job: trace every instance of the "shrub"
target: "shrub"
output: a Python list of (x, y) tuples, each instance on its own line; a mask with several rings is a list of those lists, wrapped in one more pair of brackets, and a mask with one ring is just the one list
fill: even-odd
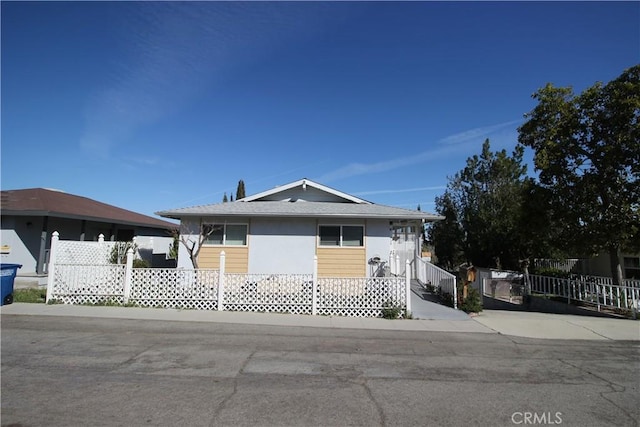
[(127, 253), (130, 248), (133, 249), (135, 255), (137, 249), (137, 245), (132, 242), (116, 242), (110, 253), (109, 262), (112, 264), (121, 264), (126, 262)]
[[(137, 244), (130, 242), (116, 242), (110, 254), (109, 261), (112, 264), (121, 264), (126, 262), (127, 253), (129, 249), (133, 249), (134, 257), (137, 252)], [(143, 259), (139, 258), (134, 258), (133, 263), (133, 268), (150, 268), (149, 262)]]
[(396, 319), (400, 318), (404, 314), (406, 317), (406, 310), (401, 306), (393, 301), (387, 301), (382, 309), (382, 317), (386, 319)]
[(468, 294), (466, 299), (462, 303), (459, 308), (464, 311), (468, 313), (477, 313), (483, 310), (481, 297), (478, 291), (469, 285), (468, 290)]
[(148, 268), (150, 267), (149, 262), (143, 259), (137, 258), (133, 260), (133, 268)]

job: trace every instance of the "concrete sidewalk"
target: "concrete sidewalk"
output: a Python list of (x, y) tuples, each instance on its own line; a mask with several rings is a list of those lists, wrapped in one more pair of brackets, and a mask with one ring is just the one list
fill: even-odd
[(389, 320), (378, 318), (366, 318), (260, 313), (143, 308), (59, 305), (15, 303), (0, 307), (0, 315), (29, 315), (108, 318), (143, 320), (225, 323), (296, 327), (341, 328), (356, 329), (437, 332), (492, 333), (531, 338), (574, 340), (625, 340), (640, 341), (640, 321), (601, 318), (571, 315), (562, 315), (526, 312), (512, 312), (488, 310), (474, 317), (467, 316), (460, 320)]
[(556, 314), (514, 311), (487, 310), (474, 317), (475, 321), (501, 334), (521, 337), (551, 339), (606, 340), (640, 341), (640, 321), (633, 320), (562, 314)]

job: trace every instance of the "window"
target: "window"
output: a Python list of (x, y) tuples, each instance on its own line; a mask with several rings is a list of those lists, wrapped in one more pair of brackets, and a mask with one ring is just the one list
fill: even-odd
[(363, 246), (363, 226), (342, 226), (342, 246), (354, 246), (359, 247)]
[(640, 257), (624, 257), (623, 263), (624, 265), (624, 275), (626, 279), (640, 279)]
[(247, 232), (248, 226), (245, 224), (205, 224), (203, 231), (206, 233), (211, 232), (205, 240), (204, 244), (211, 245), (226, 245), (243, 246), (247, 244)]
[(364, 226), (337, 226), (321, 225), (319, 228), (319, 246), (352, 247), (360, 247), (364, 246)]
[(247, 226), (242, 224), (231, 224), (226, 226), (226, 236), (225, 245), (246, 245), (247, 239)]

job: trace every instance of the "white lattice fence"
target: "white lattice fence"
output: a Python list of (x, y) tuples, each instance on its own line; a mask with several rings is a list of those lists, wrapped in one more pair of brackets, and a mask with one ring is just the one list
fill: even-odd
[(125, 271), (125, 265), (79, 265), (57, 264), (54, 273), (54, 285), (49, 298), (68, 304), (84, 304), (88, 303), (95, 304), (110, 302), (117, 303), (123, 303)]
[[(133, 268), (133, 249), (128, 251), (126, 264), (105, 264), (113, 247), (112, 242), (78, 242), (58, 241), (58, 233), (53, 233), (50, 270), (47, 288), (47, 302), (53, 299), (67, 304), (106, 303), (132, 304), (153, 307), (260, 312), (272, 312), (369, 317), (380, 317), (384, 308), (397, 307), (405, 308), (410, 311), (410, 277), (328, 278), (317, 279), (317, 259), (314, 261), (314, 274), (246, 274), (224, 273), (224, 252), (221, 253), (220, 270), (204, 269), (173, 269)], [(60, 258), (74, 263), (61, 263)], [(75, 263), (93, 263), (88, 265), (79, 265)], [(405, 267), (409, 272), (409, 261)]]
[(224, 310), (235, 311), (266, 312), (278, 312), (296, 314), (312, 314), (312, 275), (298, 274), (237, 274), (229, 273), (224, 275), (224, 297), (223, 304)]
[(109, 264), (109, 258), (112, 250), (117, 242), (103, 241), (94, 242), (92, 241), (76, 241), (58, 240), (55, 256), (55, 263), (60, 264), (87, 265), (105, 265)]
[(131, 288), (129, 301), (141, 306), (209, 310), (215, 310), (217, 306), (217, 298), (219, 278), (219, 271), (211, 269), (163, 269), (138, 268), (132, 269)]
[(406, 307), (407, 303), (405, 284), (405, 278), (399, 277), (377, 277), (373, 278), (318, 278), (318, 305), (317, 310), (318, 314), (360, 317), (381, 317), (383, 307), (397, 306)]

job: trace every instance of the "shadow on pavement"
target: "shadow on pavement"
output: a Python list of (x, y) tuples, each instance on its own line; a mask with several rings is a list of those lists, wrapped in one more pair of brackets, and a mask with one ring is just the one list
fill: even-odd
[(483, 295), (483, 308), (489, 310), (532, 312), (555, 314), (566, 314), (595, 317), (622, 319), (627, 317), (607, 311), (602, 311), (598, 312), (596, 308), (575, 305), (538, 296), (531, 296), (527, 298), (521, 304), (513, 303)]
[[(561, 301), (557, 301), (539, 296), (533, 296), (526, 298), (520, 303), (514, 303), (484, 295), (483, 298), (483, 309), (490, 310), (521, 312), (533, 312), (555, 314), (567, 314), (592, 317), (596, 317), (618, 319), (625, 319), (627, 317), (608, 311), (600, 311), (599, 313), (595, 307), (589, 307), (574, 305)], [(429, 304), (436, 304), (444, 308), (452, 309), (441, 300), (439, 296), (426, 290), (420, 285), (416, 283), (411, 286), (412, 291), (419, 299), (420, 308), (417, 307), (413, 310), (431, 313), (433, 310)]]

